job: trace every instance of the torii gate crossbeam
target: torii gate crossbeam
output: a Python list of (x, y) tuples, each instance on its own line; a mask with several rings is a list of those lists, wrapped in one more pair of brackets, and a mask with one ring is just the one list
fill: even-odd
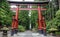
[[(19, 8), (19, 10), (38, 10), (38, 8)], [(11, 10), (16, 10), (16, 8), (11, 8)], [(41, 8), (41, 10), (46, 10), (46, 8)]]

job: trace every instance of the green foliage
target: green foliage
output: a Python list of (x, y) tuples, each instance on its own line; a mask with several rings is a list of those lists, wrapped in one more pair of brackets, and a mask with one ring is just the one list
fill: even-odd
[[(47, 9), (44, 15), (45, 16), (45, 20), (46, 20), (46, 27), (48, 32), (49, 31), (49, 29), (53, 29), (54, 30), (54, 29), (57, 29), (57, 28), (59, 24), (58, 24), (58, 19), (57, 18), (59, 17), (57, 16), (59, 14), (57, 10), (58, 10), (58, 7), (56, 6), (56, 0), (49, 2), (49, 4), (46, 7)], [(54, 3), (54, 4), (53, 4)], [(57, 12), (56, 11), (57, 11)], [(58, 14), (57, 13), (58, 13)]]
[(56, 20), (58, 21), (56, 21), (58, 26), (60, 26), (60, 11), (59, 9), (56, 13)]
[(20, 26), (19, 24), (18, 29), (20, 32), (24, 32), (25, 31), (25, 27), (21, 25)]
[(57, 31), (57, 29), (55, 28), (50, 28), (49, 31)]
[[(44, 15), (45, 18), (45, 21), (46, 21), (46, 27), (48, 32), (50, 28), (51, 29), (51, 28), (55, 28), (55, 29), (58, 28), (58, 26), (60, 26), (60, 10), (57, 9), (57, 6), (56, 7), (54, 7), (57, 4), (53, 5), (53, 3), (56, 3), (54, 1), (51, 1), (48, 5), (44, 6), (46, 8), (48, 9), (46, 11), (42, 11), (42, 15)], [(19, 29), (20, 31), (25, 31), (25, 29), (28, 29), (29, 28), (29, 21), (31, 20), (32, 27), (33, 29), (36, 30), (38, 26), (38, 24), (36, 24), (37, 23), (37, 19), (38, 19), (38, 11), (31, 11), (31, 18), (28, 15), (29, 14), (29, 11), (26, 10), (23, 10), (23, 11), (19, 11)], [(5, 25), (6, 24), (6, 25), (11, 25), (11, 22), (12, 22), (12, 16), (14, 13), (10, 9), (8, 2), (6, 0), (2, 0), (0, 1), (0, 21), (2, 23), (2, 25)], [(21, 6), (21, 8), (27, 8), (27, 6), (26, 5)], [(37, 8), (37, 6), (32, 6), (32, 8)], [(41, 0), (36, 0), (36, 1), (41, 1)], [(20, 26), (21, 24), (22, 26)], [(42, 7), (43, 7), (43, 6)], [(58, 11), (57, 10), (58, 10)], [(57, 11), (57, 12), (56, 11)]]
[(60, 11), (59, 9), (56, 13), (56, 17), (60, 17)]
[(29, 15), (28, 17), (29, 12), (27, 10), (23, 10), (19, 12), (19, 24), (23, 26), (27, 29), (29, 29)]
[(59, 9), (56, 13), (56, 15), (54, 16), (57, 16), (48, 22), (47, 23), (47, 29), (50, 30), (48, 29), (53, 30), (51, 29), (55, 30), (59, 30), (58, 27), (59, 25), (60, 27), (60, 11)]
[(2, 24), (3, 25), (7, 24), (5, 25), (11, 25), (12, 17), (13, 13), (11, 11), (8, 3), (7, 0), (1, 0), (0, 5), (0, 21)]
[(37, 21), (38, 17), (38, 12), (36, 11), (32, 11), (31, 14), (31, 20), (32, 28), (36, 26)]
[(36, 23), (34, 27), (32, 29), (33, 33), (34, 32), (38, 31), (38, 23)]
[(56, 32), (57, 35), (60, 35), (60, 32)]

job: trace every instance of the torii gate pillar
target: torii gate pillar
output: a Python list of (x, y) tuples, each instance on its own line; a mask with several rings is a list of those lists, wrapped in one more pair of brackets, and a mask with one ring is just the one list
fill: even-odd
[(42, 14), (41, 9), (39, 4), (38, 7), (38, 29), (39, 33), (46, 35), (46, 24), (44, 19), (44, 15), (43, 17)]
[(13, 15), (12, 24), (12, 29), (18, 29), (18, 17), (19, 9), (19, 5), (17, 5), (16, 12), (16, 13), (17, 14)]
[(16, 18), (15, 27), (16, 28), (18, 29), (18, 19), (19, 9), (19, 5), (15, 5), (17, 6), (16, 11), (16, 15), (15, 20)]
[(38, 5), (38, 29), (41, 34), (42, 32), (42, 25), (41, 21), (42, 19), (42, 15), (40, 5)]

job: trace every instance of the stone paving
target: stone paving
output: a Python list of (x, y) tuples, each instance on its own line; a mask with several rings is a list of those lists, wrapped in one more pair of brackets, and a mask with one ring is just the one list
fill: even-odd
[[(25, 31), (27, 32), (19, 32), (16, 36), (16, 34), (13, 36), (11, 36), (9, 32), (8, 31), (8, 36), (7, 37), (53, 37), (55, 36), (51, 36), (49, 35), (45, 36), (41, 34), (37, 33), (34, 33), (30, 31)], [(2, 37), (2, 32), (0, 32), (0, 37)]]

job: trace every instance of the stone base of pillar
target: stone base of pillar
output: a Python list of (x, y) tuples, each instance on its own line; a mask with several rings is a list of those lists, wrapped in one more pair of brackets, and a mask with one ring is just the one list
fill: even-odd
[(11, 32), (11, 36), (14, 36), (14, 29), (12, 29)]
[(17, 34), (18, 33), (18, 29), (14, 29), (14, 33)]
[(47, 35), (46, 31), (42, 30), (38, 30), (39, 33), (45, 35), (43, 36), (47, 36)]
[(41, 34), (43, 34), (43, 30), (39, 30), (37, 31)]
[(43, 35), (46, 36), (47, 36), (47, 35), (46, 31), (43, 31)]

